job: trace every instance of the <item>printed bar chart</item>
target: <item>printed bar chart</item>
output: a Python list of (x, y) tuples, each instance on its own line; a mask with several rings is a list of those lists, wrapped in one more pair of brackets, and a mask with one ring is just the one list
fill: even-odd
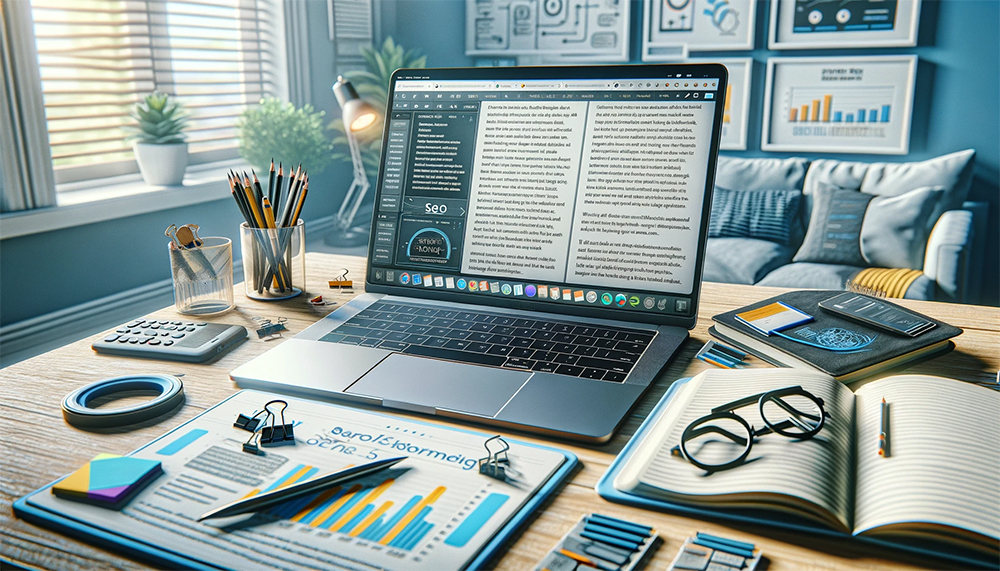
[[(843, 111), (834, 109), (834, 94), (825, 93), (819, 98), (813, 98), (806, 104), (800, 106), (796, 105), (791, 106), (789, 112), (789, 123), (825, 123), (854, 122), (855, 115), (848, 113), (845, 120)], [(877, 107), (861, 107), (856, 110), (857, 122), (880, 123), (890, 123), (891, 105), (884, 104)], [(804, 94), (796, 99), (805, 99)], [(810, 93), (816, 90), (811, 88)], [(792, 97), (796, 97), (793, 92)]]

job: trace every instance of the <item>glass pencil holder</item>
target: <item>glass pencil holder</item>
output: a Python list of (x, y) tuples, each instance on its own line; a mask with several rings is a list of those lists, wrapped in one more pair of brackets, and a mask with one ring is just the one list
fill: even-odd
[(278, 300), (291, 298), (301, 294), (305, 281), (305, 241), (304, 222), (300, 219), (295, 226), (278, 228), (251, 228), (245, 222), (240, 225), (245, 294), (250, 298), (260, 300)]
[(232, 241), (227, 237), (207, 237), (202, 239), (202, 246), (182, 249), (173, 242), (168, 243), (176, 308), (179, 313), (191, 315), (208, 315), (222, 313), (234, 308), (232, 253)]

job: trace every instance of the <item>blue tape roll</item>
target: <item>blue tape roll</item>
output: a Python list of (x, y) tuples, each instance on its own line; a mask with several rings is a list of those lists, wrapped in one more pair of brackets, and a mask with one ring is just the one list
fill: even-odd
[[(183, 384), (179, 378), (168, 375), (130, 375), (97, 381), (74, 391), (65, 397), (62, 402), (63, 415), (66, 421), (75, 426), (90, 428), (116, 427), (145, 421), (156, 417), (184, 403)], [(96, 399), (117, 393), (136, 390), (155, 391), (161, 393), (156, 398), (133, 406), (114, 409), (94, 409), (89, 406)]]

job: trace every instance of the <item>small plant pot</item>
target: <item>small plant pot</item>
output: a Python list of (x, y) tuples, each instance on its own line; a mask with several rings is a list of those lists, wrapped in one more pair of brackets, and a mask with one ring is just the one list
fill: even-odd
[(147, 184), (155, 186), (166, 186), (181, 185), (183, 180), (188, 160), (188, 143), (161, 144), (133, 143), (134, 152), (142, 177)]

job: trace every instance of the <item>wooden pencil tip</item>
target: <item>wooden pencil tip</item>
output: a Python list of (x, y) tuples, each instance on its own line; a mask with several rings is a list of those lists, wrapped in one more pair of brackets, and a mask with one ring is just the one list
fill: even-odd
[(272, 157), (270, 164), (270, 170), (273, 171), (274, 171), (274, 164), (273, 159)]

